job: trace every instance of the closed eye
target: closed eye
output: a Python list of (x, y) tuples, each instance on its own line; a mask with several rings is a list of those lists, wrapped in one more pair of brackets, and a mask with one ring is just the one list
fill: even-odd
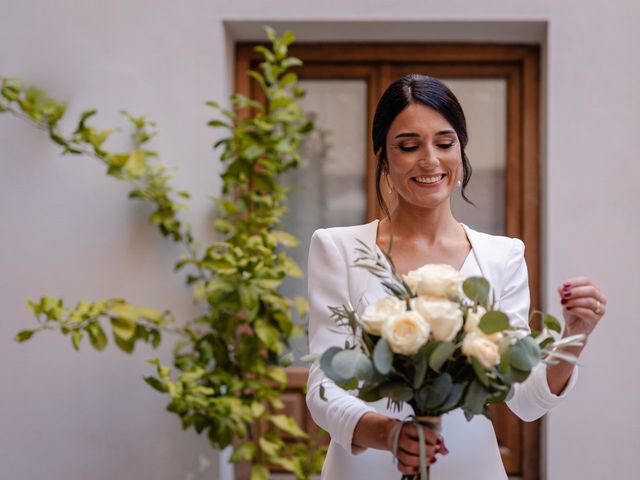
[(410, 147), (399, 146), (400, 150), (406, 152), (411, 152), (415, 151), (420, 147), (416, 146)]
[(454, 146), (454, 143), (450, 143), (448, 144), (440, 144), (436, 145), (440, 148), (442, 148), (446, 149), (450, 148)]

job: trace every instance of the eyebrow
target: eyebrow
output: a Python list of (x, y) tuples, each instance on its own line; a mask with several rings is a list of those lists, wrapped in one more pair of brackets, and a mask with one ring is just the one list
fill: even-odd
[[(403, 133), (397, 134), (395, 138), (401, 138), (406, 137), (415, 138), (420, 137), (420, 135), (416, 133), (412, 132), (405, 132)], [(453, 130), (449, 129), (447, 130), (443, 130), (438, 132), (433, 136), (438, 136), (450, 134), (454, 134), (457, 133)]]

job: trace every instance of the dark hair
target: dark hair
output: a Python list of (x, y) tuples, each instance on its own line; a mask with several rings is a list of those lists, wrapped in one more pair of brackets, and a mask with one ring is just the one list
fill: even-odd
[(451, 125), (458, 136), (461, 146), (463, 173), (461, 193), (464, 200), (475, 206), (475, 204), (465, 196), (465, 188), (471, 177), (472, 169), (465, 151), (468, 140), (465, 116), (459, 102), (451, 90), (438, 79), (426, 75), (416, 74), (408, 74), (393, 82), (384, 92), (377, 105), (373, 121), (372, 131), (373, 151), (378, 157), (376, 169), (376, 193), (378, 202), (385, 214), (389, 216), (388, 208), (380, 190), (381, 176), (388, 171), (388, 161), (386, 149), (386, 138), (390, 127), (395, 118), (409, 105), (419, 103), (432, 108), (442, 115)]

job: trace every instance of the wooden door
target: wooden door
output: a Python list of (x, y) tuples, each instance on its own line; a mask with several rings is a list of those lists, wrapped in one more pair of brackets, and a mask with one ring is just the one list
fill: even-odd
[[(447, 44), (350, 44), (296, 44), (291, 49), (291, 54), (303, 60), (304, 65), (296, 70), (309, 98), (305, 107), (315, 111), (318, 129), (307, 148), (305, 165), (291, 180), (303, 185), (291, 202), (294, 211), (286, 227), (302, 239), (302, 247), (294, 255), (302, 266), (306, 266), (306, 255), (311, 234), (316, 228), (363, 223), (382, 217), (375, 196), (375, 162), (370, 139), (371, 123), (377, 100), (391, 82), (406, 73), (422, 73), (443, 79), (458, 96), (467, 115), (470, 138), (468, 152), (474, 172), (467, 192), (480, 209), (476, 210), (455, 198), (452, 205), (455, 217), (480, 231), (518, 237), (525, 242), (532, 306), (540, 307), (539, 220), (539, 47), (524, 45)], [(539, 478), (540, 422), (522, 423), (505, 406), (494, 408), (494, 425), (503, 461), (510, 478), (531, 480)], [(290, 370), (290, 384), (284, 399), (291, 414), (310, 429), (314, 427), (304, 401), (306, 368), (294, 365)], [(253, 51), (253, 44), (237, 44), (235, 91), (260, 99), (260, 90), (246, 76), (246, 70), (257, 68), (261, 56)], [(306, 282), (293, 282), (284, 286), (291, 295), (306, 295)], [(305, 353), (305, 340), (293, 346), (297, 353)], [(471, 153), (483, 141), (491, 147)], [(296, 216), (295, 210), (302, 205), (304, 211)]]

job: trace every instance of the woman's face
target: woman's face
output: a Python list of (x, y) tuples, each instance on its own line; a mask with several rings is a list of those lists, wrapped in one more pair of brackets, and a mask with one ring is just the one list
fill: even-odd
[(405, 202), (422, 208), (434, 208), (449, 199), (455, 189), (462, 170), (462, 156), (458, 137), (453, 128), (443, 116), (435, 110), (420, 103), (408, 105), (393, 121), (387, 134), (386, 140), (390, 182), (397, 192), (400, 206)]

